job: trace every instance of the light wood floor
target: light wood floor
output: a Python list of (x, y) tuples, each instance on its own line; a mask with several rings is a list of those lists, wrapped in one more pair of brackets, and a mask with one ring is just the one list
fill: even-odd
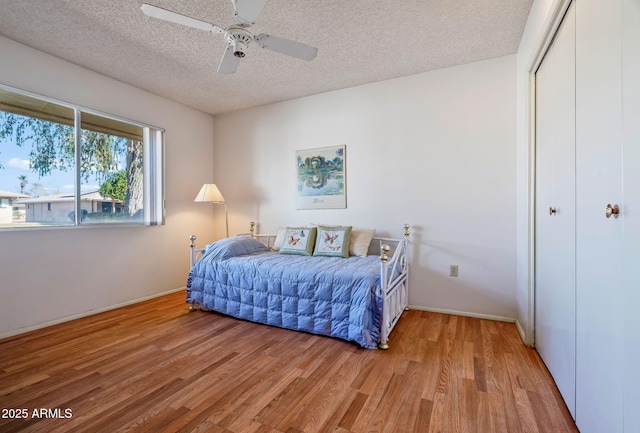
[[(211, 432), (215, 433), (382, 432), (458, 432), (463, 433), (578, 432), (537, 352), (523, 345), (513, 324), (416, 311), (405, 312), (391, 338), (389, 351), (365, 350), (347, 342), (242, 321), (212, 313), (188, 312), (183, 292), (25, 334), (0, 341), (0, 432)], [(27, 409), (27, 419), (4, 418), (17, 415), (8, 409)], [(50, 409), (43, 414), (56, 418), (37, 418), (41, 408)]]

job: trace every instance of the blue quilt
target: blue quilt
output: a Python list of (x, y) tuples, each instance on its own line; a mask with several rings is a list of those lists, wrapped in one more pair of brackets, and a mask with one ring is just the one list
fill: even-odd
[(382, 310), (382, 300), (378, 294), (380, 283), (380, 262), (378, 256), (344, 258), (285, 255), (268, 251), (261, 243), (251, 237), (237, 237), (222, 240), (208, 246), (203, 256), (194, 266), (190, 272), (187, 284), (187, 302), (239, 318), (295, 330), (336, 337), (355, 342), (366, 348), (375, 348), (379, 339)]

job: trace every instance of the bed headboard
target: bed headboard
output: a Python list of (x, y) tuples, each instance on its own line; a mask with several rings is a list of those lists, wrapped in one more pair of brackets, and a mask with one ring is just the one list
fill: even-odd
[[(373, 237), (369, 246), (369, 255), (380, 255), (381, 261), (386, 262), (391, 257), (393, 257), (399, 246), (408, 243), (410, 234), (410, 224), (403, 224), (404, 234), (404, 239), (399, 238)], [(277, 237), (277, 233), (263, 234), (258, 234), (255, 232), (256, 224), (253, 220), (250, 224), (250, 232), (251, 236), (259, 240), (269, 248), (272, 248)]]

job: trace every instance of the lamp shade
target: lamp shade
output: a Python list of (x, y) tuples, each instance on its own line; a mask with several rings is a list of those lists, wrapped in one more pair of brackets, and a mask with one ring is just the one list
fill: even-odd
[(196, 197), (194, 201), (197, 202), (209, 202), (217, 204), (224, 204), (225, 200), (223, 196), (218, 188), (215, 184), (204, 184)]

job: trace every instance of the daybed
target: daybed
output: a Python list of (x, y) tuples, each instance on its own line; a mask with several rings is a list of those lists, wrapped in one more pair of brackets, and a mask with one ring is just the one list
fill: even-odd
[[(406, 307), (408, 300), (408, 261), (409, 225), (404, 225), (404, 239), (369, 237), (370, 243), (355, 256), (335, 249), (340, 240), (349, 245), (348, 233), (337, 226), (313, 228), (301, 227), (280, 230), (279, 236), (274, 234), (264, 235), (254, 233), (255, 223), (251, 223), (251, 235), (241, 235), (223, 239), (200, 249), (196, 249), (195, 236), (191, 236), (191, 268), (187, 284), (187, 300), (193, 312), (199, 305), (203, 311), (212, 310), (242, 319), (285, 328), (335, 337), (355, 342), (365, 348), (388, 348), (389, 335)], [(315, 242), (315, 253), (312, 246), (297, 256), (301, 241)], [(279, 252), (273, 252), (273, 244), (281, 243), (284, 236), (285, 241)], [(367, 255), (377, 247), (381, 255)], [(285, 254), (288, 247), (295, 249), (294, 254)], [(328, 253), (321, 257), (323, 246)]]

